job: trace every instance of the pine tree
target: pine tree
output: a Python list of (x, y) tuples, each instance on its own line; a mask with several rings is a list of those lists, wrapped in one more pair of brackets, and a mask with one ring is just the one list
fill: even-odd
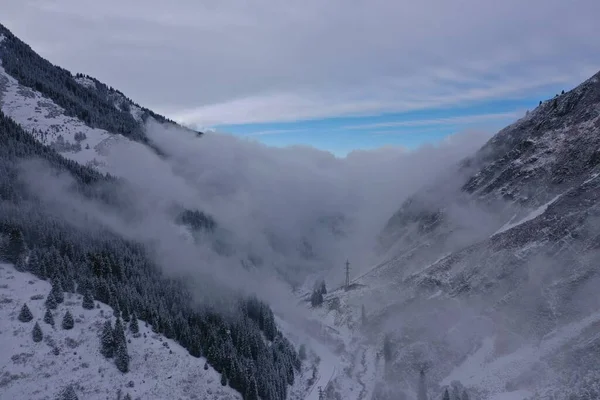
[(315, 288), (312, 293), (311, 296), (311, 303), (312, 307), (316, 307), (320, 306), (323, 302), (323, 295), (319, 289), (320, 288)]
[(32, 334), (33, 340), (34, 342), (38, 342), (42, 341), (43, 337), (43, 333), (40, 326), (39, 326), (38, 322), (36, 322), (33, 329)]
[(113, 332), (113, 336), (115, 344), (116, 345), (114, 346), (118, 348), (121, 343), (127, 344), (126, 343), (126, 339), (123, 325), (120, 318), (117, 318)]
[(85, 294), (84, 295), (82, 305), (83, 308), (89, 310), (94, 308), (94, 301), (91, 291), (87, 290)]
[(47, 297), (45, 302), (45, 306), (49, 309), (53, 310), (57, 309), (58, 305), (58, 304), (55, 297), (53, 292), (51, 290)]
[(428, 400), (427, 393), (427, 391), (425, 379), (425, 373), (424, 369), (421, 369), (420, 374), (418, 386), (418, 395), (417, 400)]
[(132, 400), (132, 398), (130, 394), (128, 393), (127, 393), (124, 398), (123, 400)]
[(468, 393), (465, 388), (462, 394), (461, 400), (468, 400), (470, 399)]
[(134, 334), (138, 334), (139, 332), (139, 327), (137, 317), (134, 312), (131, 316), (131, 320), (129, 326), (130, 331)]
[(16, 268), (22, 270), (24, 265), (24, 260), (26, 255), (27, 249), (22, 231), (19, 229), (13, 229), (9, 234), (8, 243), (5, 251), (6, 253), (4, 258), (9, 262), (15, 265)]
[(112, 326), (109, 320), (104, 324), (101, 336), (101, 349), (100, 351), (103, 356), (107, 358), (112, 358), (114, 355), (115, 345)]
[(48, 324), (52, 326), (55, 324), (53, 316), (49, 308), (47, 308), (45, 313), (43, 321)]
[(26, 303), (22, 306), (22, 307), (18, 316), (18, 320), (25, 323), (26, 322), (30, 322), (33, 318), (33, 316), (31, 312)]
[(129, 356), (127, 351), (126, 342), (119, 343), (115, 353), (115, 364), (120, 372), (125, 373), (129, 372)]
[(72, 315), (68, 309), (63, 318), (61, 326), (62, 326), (62, 329), (67, 330), (69, 330), (73, 328), (74, 326), (74, 320)]
[(224, 371), (223, 371), (221, 375), (221, 385), (223, 386), (227, 386), (227, 377)]
[(320, 284), (320, 286), (319, 290), (323, 295), (328, 293), (327, 292), (326, 285), (324, 280), (322, 280)]
[(307, 357), (306, 350), (306, 346), (303, 344), (301, 344), (300, 348), (299, 346), (298, 356), (300, 360), (304, 361)]
[(63, 303), (64, 299), (64, 293), (62, 285), (59, 279), (55, 278), (52, 284), (52, 288), (50, 294), (52, 294), (54, 298), (58, 304)]
[(366, 312), (364, 304), (361, 307), (361, 322), (363, 326), (366, 326), (367, 322)]
[(59, 400), (78, 400), (78, 397), (72, 384), (66, 387), (62, 392), (59, 398)]
[(446, 388), (443, 394), (442, 400), (450, 400), (450, 396), (447, 388)]
[(387, 363), (391, 361), (393, 354), (393, 350), (390, 335), (386, 334), (384, 338), (383, 347), (383, 354), (385, 362)]

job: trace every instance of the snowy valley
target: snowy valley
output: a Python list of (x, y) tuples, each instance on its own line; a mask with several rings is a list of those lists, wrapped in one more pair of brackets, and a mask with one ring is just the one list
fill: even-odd
[[(275, 149), (215, 133), (201, 133), (175, 124), (87, 75), (74, 75), (47, 62), (0, 24), (0, 380), (0, 399), (59, 399), (430, 400), (563, 400), (600, 398), (600, 302), (598, 270), (600, 251), (600, 72), (572, 90), (547, 100), (483, 144), (471, 139), (393, 156), (358, 154), (342, 159), (311, 149)], [(108, 321), (115, 337), (122, 337), (117, 321), (124, 326), (119, 356), (106, 357), (103, 345)], [(73, 328), (62, 329), (65, 313), (73, 316)], [(55, 291), (65, 302), (47, 306)], [(53, 327), (44, 320), (48, 312), (54, 320)], [(139, 332), (129, 326), (135, 315)], [(31, 315), (22, 317), (25, 303)]]

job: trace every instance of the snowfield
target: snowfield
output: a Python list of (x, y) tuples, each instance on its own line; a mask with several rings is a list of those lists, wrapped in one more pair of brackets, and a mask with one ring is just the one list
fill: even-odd
[[(0, 400), (24, 399), (31, 400), (54, 399), (68, 385), (72, 383), (80, 400), (99, 400), (123, 398), (127, 393), (134, 399), (152, 400), (181, 399), (215, 400), (242, 399), (232, 388), (220, 386), (220, 375), (209, 366), (208, 370), (204, 369), (205, 359), (191, 357), (186, 350), (176, 343), (152, 332), (150, 327), (139, 321), (140, 335), (136, 338), (127, 328), (126, 333), (130, 358), (130, 371), (124, 375), (117, 369), (113, 360), (104, 358), (100, 353), (100, 341), (99, 336), (103, 323), (109, 319), (114, 323), (113, 311), (109, 306), (96, 302), (97, 308), (88, 311), (82, 307), (82, 295), (66, 293), (65, 300), (53, 313), (55, 322), (54, 328), (42, 321), (45, 311), (44, 300), (50, 289), (50, 284), (28, 273), (17, 272), (11, 265), (0, 264)], [(19, 321), (17, 317), (24, 302), (28, 305), (34, 317), (32, 321), (25, 323)], [(73, 330), (61, 330), (61, 322), (66, 310), (70, 310), (75, 320)], [(35, 343), (32, 338), (32, 329), (37, 320), (45, 336), (41, 342)], [(59, 348), (59, 354), (55, 355), (53, 348)]]

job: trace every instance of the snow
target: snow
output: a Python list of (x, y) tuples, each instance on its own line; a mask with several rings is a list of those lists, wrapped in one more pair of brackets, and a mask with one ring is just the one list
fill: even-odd
[[(448, 385), (454, 380), (458, 380), (467, 387), (477, 387), (492, 394), (499, 394), (505, 391), (506, 383), (528, 371), (545, 356), (551, 354), (577, 337), (588, 327), (600, 321), (600, 311), (578, 321), (567, 325), (545, 336), (538, 345), (530, 345), (524, 346), (512, 353), (494, 359), (494, 351), (495, 337), (486, 338), (478, 350), (469, 357), (459, 366), (454, 369), (446, 378), (442, 380), (441, 385)], [(498, 397), (498, 399), (521, 399), (524, 397)]]
[(524, 223), (534, 219), (543, 214), (551, 204), (552, 204), (562, 196), (560, 193), (551, 200), (532, 211), (526, 216), (522, 219), (514, 223), (510, 222), (514, 219), (514, 217), (506, 224), (493, 234), (490, 236), (493, 236), (511, 229)]
[(4, 41), (5, 37), (3, 34), (0, 34), (0, 44)]
[(591, 177), (584, 181), (583, 184), (585, 184), (589, 183), (594, 180), (599, 176), (600, 176), (600, 173), (595, 173), (591, 175)]
[[(317, 378), (313, 384), (302, 394), (304, 400), (319, 400), (319, 386), (323, 389), (336, 377), (336, 366), (341, 362), (326, 345), (322, 343), (316, 338), (309, 335), (302, 329), (276, 316), (276, 322), (279, 328), (286, 337), (296, 345), (305, 344), (308, 350), (316, 354), (320, 360), (317, 364)], [(302, 331), (303, 341), (297, 334)]]
[[(64, 109), (38, 92), (22, 86), (0, 66), (0, 106), (1, 110), (42, 143), (49, 145), (62, 142), (68, 146), (58, 150), (62, 155), (83, 165), (88, 165), (102, 170), (106, 163), (106, 150), (114, 140), (129, 140), (119, 134), (112, 134), (105, 130), (89, 127), (76, 118), (65, 115)], [(86, 138), (80, 141), (80, 151), (71, 147), (77, 143), (75, 139), (75, 133), (84, 133)]]
[[(173, 341), (153, 333), (143, 322), (139, 322), (141, 336), (135, 337), (127, 330), (128, 348), (130, 358), (130, 372), (123, 374), (117, 370), (114, 361), (105, 359), (99, 352), (99, 333), (105, 320), (114, 319), (110, 306), (99, 303), (99, 308), (88, 310), (81, 308), (82, 296), (67, 293), (64, 302), (53, 312), (56, 328), (52, 328), (42, 321), (45, 310), (43, 298), (50, 292), (50, 284), (30, 274), (17, 271), (10, 265), (0, 263), (0, 400), (24, 399), (33, 400), (54, 398), (66, 385), (73, 384), (80, 399), (93, 400), (117, 398), (117, 391), (121, 389), (123, 397), (127, 392), (134, 398), (149, 400), (178, 399), (241, 399), (240, 395), (231, 388), (221, 386), (219, 374), (211, 368), (204, 370), (205, 359), (191, 357), (186, 350)], [(67, 332), (60, 328), (61, 319), (68, 308), (75, 318), (75, 327)], [(27, 323), (18, 322), (17, 315), (26, 301), (35, 319)], [(44, 332), (44, 340), (38, 343), (32, 342), (31, 331), (37, 320)], [(52, 353), (52, 344), (61, 349), (58, 355)]]
[(136, 121), (141, 122), (142, 122), (142, 116), (144, 112), (143, 111), (141, 108), (133, 104), (131, 104), (130, 107), (130, 113)]
[(81, 85), (88, 88), (92, 89), (96, 89), (96, 83), (91, 79), (87, 77), (83, 76), (79, 77), (74, 77), (74, 80)]
[(489, 400), (523, 400), (529, 397), (532, 393), (528, 391), (524, 390), (518, 390), (516, 391), (499, 393), (489, 398)]

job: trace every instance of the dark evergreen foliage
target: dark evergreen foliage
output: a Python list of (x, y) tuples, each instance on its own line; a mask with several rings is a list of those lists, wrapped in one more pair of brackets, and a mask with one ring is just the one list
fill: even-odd
[(129, 356), (126, 345), (126, 341), (120, 341), (117, 346), (115, 353), (115, 364), (120, 372), (125, 373), (129, 372)]
[(30, 322), (33, 318), (33, 316), (29, 308), (25, 302), (22, 307), (18, 316), (18, 320), (25, 323)]
[(227, 386), (227, 378), (225, 373), (224, 371), (221, 375), (221, 379), (220, 381), (222, 386)]
[(134, 334), (138, 334), (139, 332), (139, 328), (137, 316), (135, 314), (132, 314), (131, 319), (129, 326), (130, 331)]
[(368, 321), (367, 320), (366, 312), (364, 304), (361, 307), (361, 324), (364, 326), (366, 326)]
[[(134, 140), (148, 143), (147, 139), (143, 132), (142, 126), (132, 115), (127, 108), (117, 107), (117, 102), (124, 104), (132, 101), (119, 92), (90, 77), (96, 83), (95, 88), (90, 88), (78, 83), (69, 71), (52, 64), (38, 55), (27, 45), (14, 36), (8, 29), (0, 24), (0, 34), (5, 36), (0, 51), (3, 68), (21, 84), (38, 91), (65, 109), (66, 114), (79, 119), (91, 127), (104, 129), (113, 133), (119, 133)], [(140, 107), (143, 111), (142, 118), (152, 117), (161, 122), (173, 122), (144, 108)], [(84, 77), (79, 73), (76, 77)]]
[(60, 304), (63, 303), (64, 299), (64, 293), (62, 285), (60, 279), (56, 278), (53, 282), (49, 297), (53, 297), (55, 299), (56, 303)]
[(15, 265), (19, 270), (23, 270), (25, 256), (26, 258), (27, 248), (23, 234), (21, 230), (17, 228), (12, 228), (8, 233), (8, 243), (0, 254), (0, 260), (4, 260)]
[(123, 325), (120, 319), (121, 318), (117, 318), (113, 332), (113, 336), (116, 348), (117, 347), (123, 343), (126, 343), (126, 339)]
[(90, 290), (87, 290), (83, 298), (82, 305), (83, 308), (89, 310), (94, 308), (94, 300), (92, 294)]
[(393, 356), (393, 348), (391, 340), (389, 333), (388, 335), (385, 335), (383, 343), (383, 355), (385, 362), (389, 362), (392, 360)]
[(196, 210), (184, 210), (178, 215), (177, 222), (188, 226), (195, 231), (205, 231), (212, 232), (216, 227), (216, 223), (213, 218), (206, 214)]
[(324, 296), (327, 292), (326, 285), (324, 281), (323, 280), (319, 282), (318, 282), (313, 289), (310, 300), (313, 307), (317, 307), (323, 304)]
[(303, 343), (299, 348), (298, 354), (298, 358), (302, 361), (304, 361), (307, 357), (306, 351), (306, 347)]
[(422, 368), (420, 371), (418, 386), (417, 400), (428, 400), (427, 391), (426, 381), (425, 376), (425, 372)]
[(43, 338), (43, 333), (40, 326), (39, 326), (38, 322), (36, 322), (33, 329), (32, 333), (33, 341), (36, 342), (40, 342)]
[(53, 316), (49, 308), (47, 308), (45, 313), (43, 321), (48, 324), (52, 326), (55, 324)]
[(446, 388), (444, 391), (442, 398), (442, 400), (450, 400), (450, 397), (448, 389)]
[(56, 300), (52, 291), (51, 291), (48, 295), (45, 302), (45, 305), (47, 309), (53, 310), (57, 309), (58, 305)]
[(63, 318), (61, 326), (63, 330), (69, 330), (73, 328), (74, 326), (74, 320), (72, 315), (68, 309)]
[[(277, 330), (273, 314), (268, 306), (255, 298), (230, 300), (236, 315), (226, 317), (208, 306), (200, 307), (194, 304), (192, 294), (184, 282), (167, 277), (150, 259), (142, 245), (122, 238), (109, 231), (89, 229), (83, 230), (45, 210), (36, 194), (31, 192), (18, 177), (23, 160), (35, 158), (46, 163), (46, 170), (68, 173), (74, 178), (70, 189), (84, 196), (110, 206), (120, 205), (113, 189), (120, 181), (64, 158), (50, 148), (39, 143), (0, 111), (0, 236), (7, 237), (14, 230), (19, 230), (30, 247), (31, 257), (26, 268), (42, 279), (59, 280), (63, 290), (75, 290), (73, 282), (77, 281), (77, 291), (83, 294), (89, 289), (95, 300), (135, 314), (141, 321), (151, 322), (154, 330), (174, 339), (196, 357), (203, 355), (217, 371), (226, 373), (230, 386), (244, 395), (255, 381), (259, 398), (279, 400), (285, 399), (288, 385), (293, 379), (294, 371), (299, 369), (299, 359), (293, 347)], [(56, 300), (49, 294), (47, 301), (48, 308), (55, 306)]]
[(315, 288), (312, 293), (310, 299), (312, 307), (317, 307), (323, 304), (323, 295), (319, 289)]
[(115, 350), (115, 343), (113, 331), (112, 326), (110, 321), (106, 321), (103, 328), (100, 339), (101, 343), (101, 349), (100, 351), (103, 356), (107, 358), (112, 358), (114, 354)]

